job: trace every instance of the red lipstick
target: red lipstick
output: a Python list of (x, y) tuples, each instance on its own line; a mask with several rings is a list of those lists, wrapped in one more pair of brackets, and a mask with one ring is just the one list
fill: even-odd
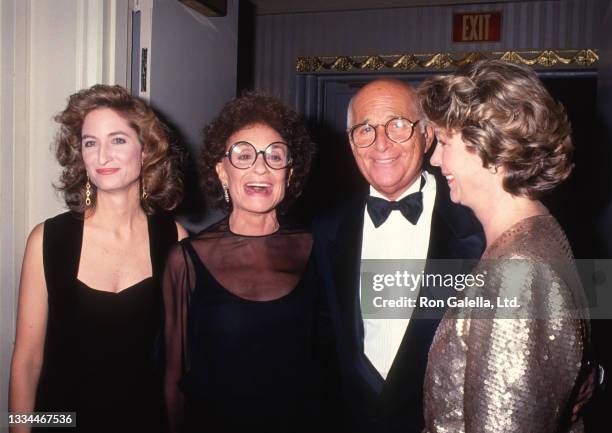
[(119, 168), (98, 168), (100, 169), (96, 169), (96, 173), (100, 174), (101, 175), (108, 175), (113, 174), (119, 171)]

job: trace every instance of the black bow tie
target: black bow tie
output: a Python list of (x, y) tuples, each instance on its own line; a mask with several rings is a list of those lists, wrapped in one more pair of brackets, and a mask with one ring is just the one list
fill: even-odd
[(416, 224), (423, 210), (422, 198), (423, 194), (419, 191), (411, 194), (398, 201), (388, 201), (378, 197), (368, 196), (366, 200), (368, 213), (376, 229), (385, 222), (393, 210), (399, 210), (406, 219), (414, 225)]

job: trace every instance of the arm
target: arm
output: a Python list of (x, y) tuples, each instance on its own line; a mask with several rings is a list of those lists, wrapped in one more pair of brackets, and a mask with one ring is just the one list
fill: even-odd
[(598, 386), (598, 379), (600, 366), (596, 363), (591, 366), (586, 375), (586, 379), (582, 384), (578, 392), (572, 411), (571, 422), (577, 422), (582, 414), (584, 407), (589, 403), (596, 391)]
[[(28, 239), (24, 256), (20, 283), (15, 346), (12, 358), (10, 377), (9, 396), (9, 411), (14, 412), (33, 412), (35, 403), (37, 386), (42, 366), (48, 312), (46, 283), (44, 275), (42, 251), (43, 225), (39, 224), (33, 230)], [(30, 427), (11, 428), (11, 432), (30, 432)]]
[(512, 319), (512, 314), (505, 310), (497, 310), (495, 319), (471, 319), (466, 339), (467, 349), (465, 380), (464, 412), (466, 433), (501, 431), (510, 433), (530, 431), (544, 433), (558, 432), (560, 426), (569, 423), (571, 397), (580, 368), (585, 342), (584, 323), (566, 314), (573, 305), (570, 290), (556, 272), (547, 264), (522, 260), (507, 260), (491, 272), (497, 275), (489, 280), (491, 284), (486, 291), (502, 297), (519, 296), (520, 309)]
[(194, 276), (189, 274), (188, 266), (183, 255), (183, 249), (181, 245), (176, 245), (169, 254), (164, 275), (163, 288), (164, 312), (164, 341), (165, 357), (164, 388), (165, 404), (170, 432), (175, 433), (180, 430), (183, 419), (183, 407), (184, 399), (178, 384), (186, 371), (188, 358), (187, 351), (187, 317), (188, 299), (191, 289), (188, 281), (194, 281)]

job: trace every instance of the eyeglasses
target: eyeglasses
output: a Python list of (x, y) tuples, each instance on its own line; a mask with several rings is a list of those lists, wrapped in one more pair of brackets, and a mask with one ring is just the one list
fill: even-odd
[[(410, 139), (413, 135), (415, 126), (420, 122), (418, 120), (414, 122), (402, 117), (395, 117), (386, 122), (384, 126), (385, 135), (392, 141), (396, 143), (401, 143)], [(378, 124), (374, 125), (367, 123), (362, 123), (353, 126), (348, 131), (351, 142), (357, 147), (363, 148), (371, 146), (375, 142), (377, 134), (377, 127), (383, 124)]]
[(267, 166), (276, 170), (282, 169), (288, 167), (292, 162), (290, 151), (286, 143), (280, 142), (274, 142), (270, 144), (263, 150), (257, 150), (252, 143), (241, 141), (232, 145), (225, 155), (234, 167), (240, 169), (247, 169), (255, 164), (259, 154), (261, 154)]

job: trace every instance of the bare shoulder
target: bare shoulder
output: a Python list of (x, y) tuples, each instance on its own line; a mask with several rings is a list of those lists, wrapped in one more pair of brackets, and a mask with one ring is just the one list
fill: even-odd
[(178, 240), (181, 240), (189, 236), (188, 232), (187, 231), (180, 223), (175, 221), (176, 226), (178, 235)]
[(44, 223), (39, 223), (33, 228), (28, 237), (28, 244), (42, 244), (43, 237), (44, 231)]
[(24, 261), (29, 261), (33, 259), (38, 259), (42, 260), (42, 250), (44, 231), (44, 223), (39, 223), (33, 228), (28, 237), (25, 250), (24, 257)]
[(43, 255), (43, 244), (44, 222), (34, 227), (29, 236), (27, 242), (22, 265), (20, 284), (20, 297), (19, 304), (20, 314), (23, 308), (34, 311), (38, 314), (43, 311), (46, 304), (46, 298), (47, 292), (44, 272)]

